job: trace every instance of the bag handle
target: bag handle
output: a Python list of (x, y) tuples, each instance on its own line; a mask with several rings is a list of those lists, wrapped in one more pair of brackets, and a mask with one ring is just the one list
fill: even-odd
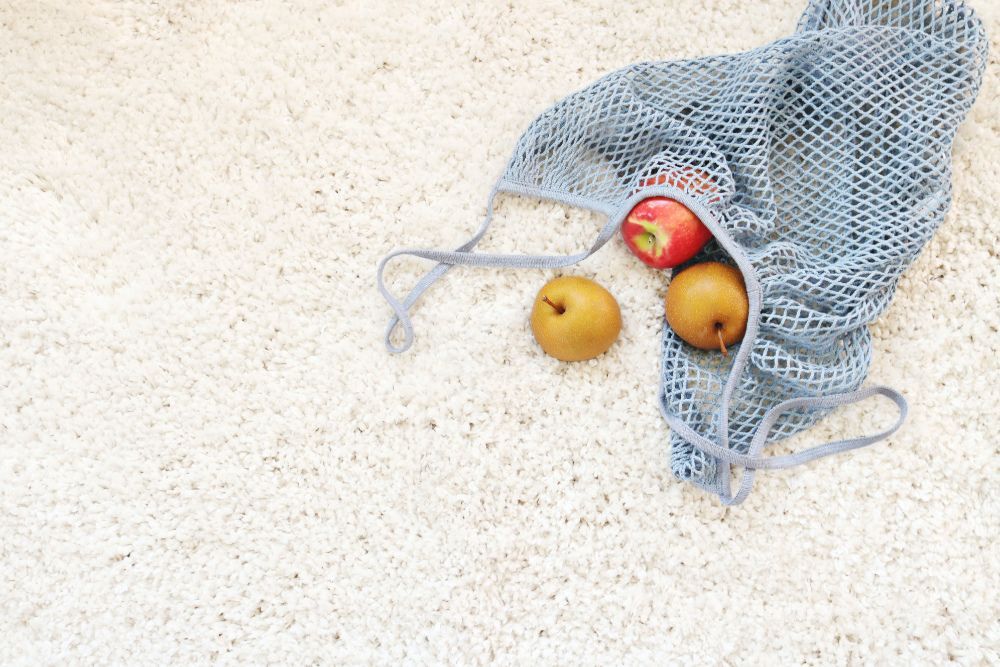
[[(494, 204), (497, 194), (501, 191), (499, 183), (490, 191), (485, 218), (471, 239), (452, 251), (429, 249), (399, 249), (389, 253), (379, 263), (377, 269), (378, 289), (393, 311), (385, 333), (384, 342), (389, 352), (399, 354), (409, 349), (414, 339), (414, 330), (409, 312), (413, 305), (426, 290), (454, 265), (463, 265), (479, 267), (555, 269), (578, 263), (598, 251), (616, 232), (621, 222), (620, 216), (610, 215), (608, 221), (587, 250), (568, 255), (494, 254), (473, 252), (474, 248), (485, 234), (494, 216)], [(386, 287), (383, 274), (386, 266), (393, 258), (406, 255), (438, 262), (417, 283), (401, 301)], [(405, 340), (399, 345), (395, 345), (390, 339), (397, 326), (402, 326)]]
[[(683, 437), (700, 450), (726, 463), (722, 478), (722, 490), (718, 493), (724, 504), (731, 505), (740, 504), (748, 495), (752, 487), (756, 471), (762, 469), (777, 469), (794, 467), (821, 458), (867, 446), (888, 438), (900, 428), (906, 419), (908, 407), (905, 397), (897, 391), (885, 386), (877, 385), (851, 392), (818, 397), (808, 397), (786, 400), (770, 409), (763, 417), (746, 455), (724, 448), (686, 427), (679, 429)], [(769, 456), (760, 456), (771, 430), (782, 415), (792, 410), (803, 408), (833, 408), (859, 402), (880, 395), (888, 398), (896, 404), (899, 414), (897, 421), (887, 429), (874, 434), (820, 444), (792, 454)], [(745, 468), (736, 495), (730, 495), (729, 465)], [(675, 424), (671, 421), (671, 428), (678, 428)]]

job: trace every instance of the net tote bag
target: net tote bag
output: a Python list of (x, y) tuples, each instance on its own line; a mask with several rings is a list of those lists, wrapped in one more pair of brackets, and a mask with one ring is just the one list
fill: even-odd
[[(868, 327), (889, 305), (900, 276), (932, 236), (951, 204), (951, 151), (955, 132), (977, 96), (986, 62), (987, 38), (973, 10), (957, 0), (812, 0), (793, 35), (744, 53), (678, 61), (638, 63), (613, 72), (553, 105), (527, 127), (490, 195), (485, 220), (471, 239), (455, 250), (403, 249), (388, 254), (378, 266), (378, 286), (393, 311), (385, 339), (390, 352), (403, 352), (414, 339), (409, 311), (424, 291), (454, 265), (518, 268), (560, 268), (579, 262), (602, 247), (616, 233), (631, 207), (646, 197), (665, 196), (685, 204), (715, 236), (693, 261), (716, 260), (737, 266), (743, 276), (751, 306), (745, 337), (730, 357), (690, 347), (664, 325), (660, 355), (659, 405), (670, 428), (670, 461), (673, 474), (734, 504), (748, 497), (756, 470), (787, 467), (878, 441), (893, 432), (905, 419), (906, 401), (897, 392), (882, 386), (862, 387), (871, 364), (872, 342)], [(498, 192), (545, 198), (598, 212), (608, 219), (589, 248), (570, 256), (485, 254), (474, 250), (490, 222)], [(806, 429), (836, 407), (879, 394), (893, 400), (900, 416), (895, 425), (882, 433), (820, 445), (793, 454), (767, 456), (767, 445)], [(405, 297), (397, 297), (382, 280), (385, 264), (401, 254), (436, 263)]]

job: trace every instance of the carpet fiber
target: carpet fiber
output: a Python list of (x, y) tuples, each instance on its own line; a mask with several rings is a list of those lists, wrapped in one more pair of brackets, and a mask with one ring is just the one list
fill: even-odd
[[(997, 202), (1000, 197), (1000, 92), (994, 55), (978, 102), (955, 142), (954, 205), (942, 228), (904, 278), (892, 308), (873, 328), (876, 345), (870, 380), (902, 389), (911, 403), (911, 419), (889, 442), (794, 470), (761, 473), (751, 499), (734, 509), (668, 475), (668, 436), (655, 401), (664, 276), (640, 265), (618, 240), (569, 273), (598, 279), (621, 303), (625, 329), (615, 347), (596, 361), (565, 365), (541, 354), (526, 323), (531, 298), (552, 272), (455, 269), (415, 309), (416, 343), (406, 356), (389, 356), (380, 340), (389, 311), (375, 290), (374, 265), (394, 246), (455, 246), (476, 227), (486, 196), (522, 128), (550, 103), (610, 70), (638, 60), (695, 56), (746, 49), (790, 33), (804, 4), (796, 0), (566, 3), (562, 0), (367, 2), (12, 0), (0, 11), (0, 664), (612, 664), (773, 662), (782, 664), (996, 662), (998, 658), (1000, 353)], [(582, 211), (507, 197), (483, 250), (566, 253), (584, 248), (599, 221)], [(863, 432), (892, 420), (877, 402), (841, 410), (779, 450)], [(426, 265), (402, 261), (388, 275), (397, 292), (409, 287)], [(1000, 36), (1000, 4), (974, 1), (994, 38)]]

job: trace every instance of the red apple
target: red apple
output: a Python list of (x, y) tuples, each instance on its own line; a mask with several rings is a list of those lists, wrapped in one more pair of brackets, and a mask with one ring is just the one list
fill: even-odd
[[(621, 227), (622, 235), (628, 249), (647, 265), (659, 269), (672, 268), (690, 259), (712, 238), (712, 234), (698, 218), (686, 206), (675, 200), (665, 197), (652, 197), (640, 201), (629, 213)], [(641, 186), (646, 187), (667, 184), (697, 193), (714, 192), (714, 183), (700, 171), (692, 170), (688, 172), (663, 174), (642, 181)]]
[[(697, 217), (683, 204), (667, 197), (652, 197), (641, 201), (631, 210), (622, 225), (621, 232), (626, 245), (632, 253), (649, 266), (659, 269), (672, 268), (692, 258), (712, 237), (711, 233)], [(717, 192), (715, 184), (709, 176), (700, 170), (690, 168), (679, 171), (672, 171), (642, 180), (639, 188), (663, 185), (668, 185), (684, 189), (694, 195)]]
[(631, 210), (621, 227), (621, 232), (628, 249), (647, 265), (657, 269), (672, 268), (690, 259), (712, 238), (712, 234), (698, 218), (683, 204), (665, 197), (651, 197), (641, 201)]

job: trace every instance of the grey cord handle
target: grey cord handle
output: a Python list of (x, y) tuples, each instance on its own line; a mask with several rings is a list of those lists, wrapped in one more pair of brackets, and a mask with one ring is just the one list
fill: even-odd
[[(751, 443), (747, 455), (724, 448), (693, 432), (681, 434), (693, 445), (702, 451), (731, 465), (744, 468), (738, 492), (734, 495), (729, 494), (728, 472), (724, 480), (724, 489), (720, 496), (726, 505), (735, 505), (743, 502), (752, 488), (755, 472), (761, 469), (780, 469), (799, 466), (817, 459), (867, 446), (887, 438), (897, 431), (905, 421), (908, 411), (908, 405), (904, 396), (892, 388), (877, 385), (851, 392), (818, 397), (806, 397), (787, 400), (770, 409), (765, 415)], [(788, 411), (801, 408), (833, 408), (859, 402), (878, 395), (889, 398), (896, 404), (899, 414), (896, 422), (887, 429), (871, 435), (829, 442), (787, 455), (760, 456), (771, 430), (779, 418)]]
[[(489, 195), (486, 216), (475, 234), (465, 243), (452, 251), (428, 249), (399, 249), (388, 254), (379, 263), (377, 269), (377, 282), (379, 291), (393, 311), (385, 333), (384, 342), (389, 352), (399, 354), (409, 349), (414, 339), (414, 332), (409, 310), (426, 290), (454, 265), (464, 265), (478, 267), (553, 269), (576, 264), (598, 251), (616, 232), (621, 222), (611, 215), (588, 250), (569, 255), (491, 254), (472, 252), (474, 248), (485, 234), (494, 216), (494, 202), (499, 189), (496, 185)], [(438, 262), (435, 266), (425, 274), (401, 301), (386, 287), (384, 280), (384, 269), (392, 259), (406, 255)], [(404, 339), (400, 345), (395, 345), (390, 338), (397, 326), (403, 327)]]

